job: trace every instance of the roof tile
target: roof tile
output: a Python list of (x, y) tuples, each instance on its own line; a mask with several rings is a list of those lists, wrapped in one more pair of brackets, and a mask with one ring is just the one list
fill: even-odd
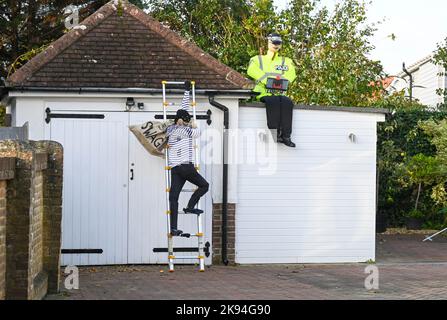
[(72, 30), (51, 45), (48, 49), (31, 60), (8, 79), (8, 86), (54, 87), (147, 88), (160, 88), (162, 80), (180, 81), (197, 80), (197, 88), (227, 90), (248, 89), (253, 87), (253, 83), (234, 70), (223, 64), (177, 34), (165, 27), (136, 7), (126, 2), (121, 16), (116, 12), (116, 8), (111, 1), (81, 23), (86, 26), (85, 30)]

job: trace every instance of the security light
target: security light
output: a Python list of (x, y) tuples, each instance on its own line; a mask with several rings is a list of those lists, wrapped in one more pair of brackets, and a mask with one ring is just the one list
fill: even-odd
[(135, 106), (135, 102), (134, 98), (127, 98), (126, 105), (126, 110), (129, 110)]

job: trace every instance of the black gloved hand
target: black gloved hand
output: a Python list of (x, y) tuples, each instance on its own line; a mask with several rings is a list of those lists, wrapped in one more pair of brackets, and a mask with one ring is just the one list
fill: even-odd
[(185, 81), (185, 88), (184, 86), (185, 91), (191, 91), (192, 87), (191, 81)]

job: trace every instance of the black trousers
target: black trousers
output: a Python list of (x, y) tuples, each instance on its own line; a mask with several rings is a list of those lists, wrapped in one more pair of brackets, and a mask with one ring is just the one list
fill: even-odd
[(169, 198), (170, 203), (171, 219), (171, 229), (177, 229), (178, 221), (178, 199), (186, 181), (190, 182), (198, 187), (198, 188), (193, 194), (188, 204), (188, 208), (195, 208), (201, 197), (207, 193), (209, 189), (209, 183), (198, 173), (193, 164), (183, 164), (172, 168), (171, 174), (171, 188)]
[(260, 100), (266, 104), (267, 120), (268, 128), (272, 130), (277, 129), (280, 134), (283, 138), (290, 138), (292, 132), (293, 112), (294, 105), (291, 99), (285, 96), (266, 96)]

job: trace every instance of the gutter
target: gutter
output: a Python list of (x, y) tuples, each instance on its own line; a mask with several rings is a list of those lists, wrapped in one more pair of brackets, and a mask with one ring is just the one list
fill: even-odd
[(223, 186), (222, 197), (222, 261), (224, 265), (228, 265), (229, 263), (227, 255), (228, 235), (227, 231), (228, 225), (228, 140), (229, 118), (229, 108), (215, 101), (215, 96), (213, 95), (209, 97), (209, 103), (213, 106), (224, 112), (224, 125), (223, 148), (223, 175), (222, 182)]
[[(162, 94), (162, 89), (142, 88), (111, 88), (89, 87), (70, 88), (50, 87), (10, 87), (4, 89), (9, 91), (24, 92), (45, 92), (68, 93), (76, 93), (80, 95), (84, 93), (115, 93), (138, 94)], [(196, 90), (196, 94), (211, 95), (238, 95), (251, 93), (251, 90), (222, 90), (204, 89)], [(176, 93), (183, 94), (184, 90), (182, 89), (170, 89), (165, 91), (168, 93), (174, 94)]]

